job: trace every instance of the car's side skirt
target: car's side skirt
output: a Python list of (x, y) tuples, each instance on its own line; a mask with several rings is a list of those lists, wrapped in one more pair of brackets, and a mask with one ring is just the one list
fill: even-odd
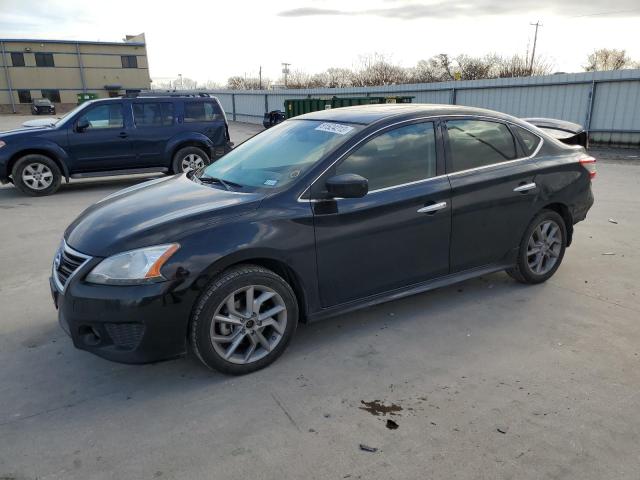
[(151, 167), (149, 168), (138, 168), (117, 170), (89, 172), (77, 173), (71, 175), (71, 178), (86, 178), (103, 177), (110, 176), (129, 175), (133, 174), (156, 173), (164, 173), (168, 172), (168, 168), (162, 167)]
[(347, 303), (323, 309), (322, 310), (308, 315), (307, 321), (311, 322), (346, 313), (406, 297), (438, 288), (443, 287), (480, 276), (504, 270), (513, 266), (512, 262), (506, 263), (498, 263), (470, 269), (429, 280), (428, 281), (368, 297)]

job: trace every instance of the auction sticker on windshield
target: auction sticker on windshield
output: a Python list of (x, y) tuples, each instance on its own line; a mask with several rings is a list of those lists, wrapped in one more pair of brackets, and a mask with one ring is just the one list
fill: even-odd
[(316, 130), (323, 131), (337, 134), (341, 135), (345, 135), (354, 129), (354, 127), (346, 125), (335, 123), (328, 123), (324, 122), (314, 129)]

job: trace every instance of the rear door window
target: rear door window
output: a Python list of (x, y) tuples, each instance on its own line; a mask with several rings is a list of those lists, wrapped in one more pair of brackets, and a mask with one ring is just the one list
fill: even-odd
[(204, 122), (223, 119), (222, 113), (218, 104), (214, 102), (185, 102), (184, 107), (184, 119), (185, 123)]
[(151, 103), (133, 103), (134, 122), (137, 127), (146, 127), (169, 126), (173, 124), (174, 112), (174, 108), (172, 103), (164, 102), (165, 103), (155, 102)]
[(516, 141), (509, 129), (505, 124), (499, 122), (479, 120), (450, 120), (446, 122), (449, 141), (449, 150), (450, 154), (448, 172), (451, 173), (490, 165), (516, 159), (517, 155)]

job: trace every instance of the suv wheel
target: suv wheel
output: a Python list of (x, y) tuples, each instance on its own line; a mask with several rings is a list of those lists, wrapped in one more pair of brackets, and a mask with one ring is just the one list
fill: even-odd
[(192, 318), (190, 332), (191, 345), (198, 358), (208, 367), (229, 374), (245, 374), (262, 368), (273, 362), (284, 352), (296, 329), (298, 320), (298, 307), (296, 298), (289, 284), (282, 277), (267, 269), (254, 265), (242, 265), (223, 272), (213, 280), (196, 305)]
[(508, 274), (521, 283), (534, 284), (543, 282), (550, 278), (560, 266), (565, 252), (567, 235), (566, 226), (562, 217), (554, 211), (548, 210), (543, 210), (532, 220), (523, 237), (519, 250), (517, 263), (514, 268), (507, 270)]
[(53, 194), (57, 191), (61, 184), (62, 176), (60, 169), (56, 163), (50, 158), (46, 156), (38, 154), (31, 154), (23, 157), (18, 160), (13, 167), (12, 172), (13, 183), (24, 193), (34, 196), (41, 196)]
[(185, 147), (178, 150), (174, 156), (172, 164), (172, 171), (176, 174), (187, 172), (191, 170), (197, 170), (209, 164), (210, 163), (210, 159), (206, 152), (200, 148), (191, 146)]

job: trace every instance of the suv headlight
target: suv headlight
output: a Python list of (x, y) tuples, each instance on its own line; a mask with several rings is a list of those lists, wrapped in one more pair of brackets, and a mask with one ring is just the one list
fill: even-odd
[(180, 248), (179, 244), (165, 244), (128, 251), (111, 256), (101, 261), (87, 276), (85, 280), (90, 283), (116, 285), (131, 285), (156, 282), (166, 280), (159, 271), (165, 262)]

